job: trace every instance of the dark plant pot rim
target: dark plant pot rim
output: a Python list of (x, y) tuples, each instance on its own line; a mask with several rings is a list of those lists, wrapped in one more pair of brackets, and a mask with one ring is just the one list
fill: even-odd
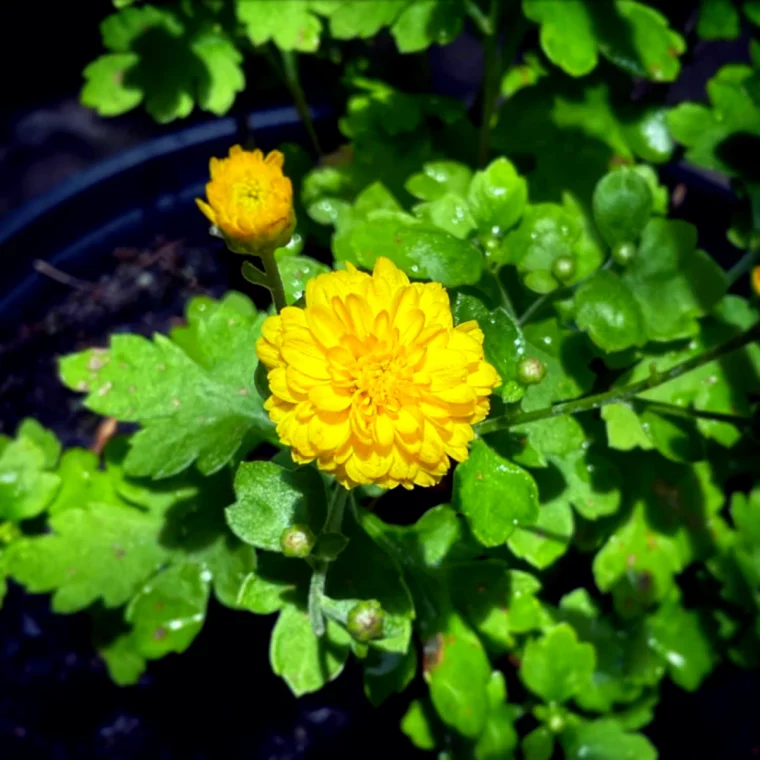
[[(241, 119), (231, 117), (217, 118), (152, 139), (100, 161), (65, 180), (47, 192), (29, 201), (0, 220), (0, 247), (3, 251), (4, 266), (0, 296), (0, 324), (13, 321), (22, 314), (25, 303), (35, 299), (42, 276), (33, 269), (32, 262), (40, 258), (56, 266), (74, 266), (91, 256), (101, 255), (127, 243), (152, 215), (172, 214), (188, 207), (202, 191), (207, 178), (208, 158), (224, 154), (229, 146), (244, 139), (240, 134), (245, 128), (254, 134), (258, 146), (269, 149), (286, 140), (306, 144), (306, 134), (295, 107), (285, 106), (258, 110)], [(333, 109), (328, 106), (316, 106), (311, 109), (316, 124), (332, 121)]]

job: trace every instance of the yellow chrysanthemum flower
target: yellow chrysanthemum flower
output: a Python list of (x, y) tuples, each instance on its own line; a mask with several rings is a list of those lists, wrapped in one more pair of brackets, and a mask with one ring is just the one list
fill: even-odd
[(230, 149), (228, 158), (210, 160), (211, 181), (206, 185), (207, 202), (196, 198), (197, 205), (204, 214), (222, 233), (229, 247), (236, 252), (258, 254), (286, 245), (291, 239), (296, 222), (293, 207), (293, 195), (291, 180), (283, 174), (284, 156), (278, 151), (273, 151), (264, 156), (260, 150), (249, 152), (236, 145)]
[(410, 283), (406, 275), (387, 259), (379, 258), (371, 276), (352, 267), (318, 276), (307, 283), (305, 308), (287, 307), (264, 322), (256, 353), (267, 368), (271, 394), (265, 405), (283, 443), (291, 446), (293, 459), (300, 464), (316, 460), (320, 469), (332, 473), (345, 488), (372, 483), (388, 488), (436, 485), (450, 468), (450, 459), (465, 461), (473, 434), (472, 426), (488, 415), (490, 393), (501, 381), (493, 366), (484, 359), (482, 331), (473, 320), (454, 327), (448, 294), (439, 283)]
[(752, 271), (751, 278), (753, 288), (756, 294), (760, 296), (760, 266), (756, 266)]

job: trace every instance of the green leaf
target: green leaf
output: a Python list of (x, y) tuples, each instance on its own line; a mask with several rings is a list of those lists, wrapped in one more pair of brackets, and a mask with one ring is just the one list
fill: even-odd
[(426, 49), (433, 44), (444, 45), (451, 43), (461, 32), (464, 19), (464, 4), (456, 0), (412, 0), (400, 14), (391, 27), (391, 32), (401, 53), (417, 52)]
[[(605, 713), (610, 712), (615, 704), (632, 702), (640, 697), (645, 686), (656, 685), (664, 671), (656, 656), (649, 652), (646, 637), (639, 628), (635, 629), (615, 626), (614, 619), (602, 616), (587, 590), (580, 588), (563, 597), (560, 602), (559, 617), (572, 625), (581, 640), (593, 645), (596, 652), (596, 665), (591, 681), (586, 688), (575, 697), (577, 703), (585, 710)], [(656, 661), (656, 665), (652, 669), (652, 661)]]
[(670, 677), (678, 686), (688, 691), (696, 691), (704, 679), (713, 669), (715, 662), (712, 644), (704, 629), (697, 613), (672, 603), (666, 603), (654, 614), (647, 618), (648, 640), (650, 647), (666, 661)]
[(625, 732), (613, 718), (594, 721), (585, 721), (571, 726), (561, 739), (568, 760), (634, 760), (657, 760), (657, 752), (647, 738), (641, 734)]
[(454, 499), (456, 507), (465, 515), (476, 538), (487, 546), (496, 546), (505, 542), (519, 525), (530, 525), (536, 522), (538, 515), (538, 491), (535, 481), (527, 471), (500, 456), (481, 440), (476, 440), (472, 446), (469, 458), (456, 468), (454, 476)]
[(525, 649), (520, 670), (520, 677), (528, 688), (548, 702), (566, 702), (588, 686), (595, 667), (595, 654), (593, 646), (585, 643), (579, 643), (574, 629), (568, 624), (560, 623), (540, 638), (529, 641)]
[(481, 734), (485, 726), (489, 709), (489, 703), (487, 687), (491, 677), (491, 666), (479, 639), (457, 614), (450, 613), (446, 618), (441, 629), (425, 647), (426, 659), (424, 675), (429, 685), (431, 699), (438, 714), (444, 722), (466, 737), (475, 738)]
[(525, 760), (550, 760), (554, 750), (554, 737), (550, 730), (544, 726), (540, 726), (535, 729), (522, 740), (522, 749)]
[(195, 461), (201, 473), (210, 474), (220, 469), (239, 453), (272, 436), (272, 425), (263, 408), (263, 401), (253, 385), (257, 361), (254, 348), (263, 319), (248, 302), (248, 313), (241, 313), (240, 296), (227, 298), (203, 312), (191, 315), (189, 332), (183, 333), (183, 346), (158, 334), (150, 341), (137, 335), (123, 334), (113, 335), (109, 349), (92, 349), (62, 358), (60, 366), (62, 380), (69, 388), (88, 393), (84, 404), (94, 412), (128, 422), (141, 422), (142, 428), (130, 441), (131, 449), (126, 461), (127, 473), (137, 476), (168, 477), (182, 471)]
[(699, 330), (696, 318), (705, 315), (725, 293), (727, 282), (725, 273), (706, 253), (696, 250), (696, 229), (688, 223), (655, 218), (648, 223), (643, 232), (636, 257), (626, 269), (621, 278), (639, 304), (649, 340), (668, 341), (693, 335)]
[(518, 228), (509, 234), (505, 239), (501, 250), (494, 258), (501, 263), (514, 263), (523, 275), (542, 275), (546, 282), (547, 286), (536, 286), (536, 280), (525, 280), (527, 286), (536, 292), (549, 292), (560, 285), (551, 272), (555, 259), (562, 257), (574, 258), (574, 245), (581, 235), (581, 228), (576, 217), (557, 204), (536, 204), (528, 207)]
[(760, 25), (760, 2), (757, 0), (745, 0), (743, 7), (744, 14), (753, 24)]
[(514, 635), (537, 629), (547, 622), (547, 616), (536, 595), (542, 586), (531, 574), (511, 569), (502, 560), (488, 559), (450, 564), (448, 583), (451, 589), (453, 603), (480, 637), (489, 652), (499, 655), (514, 648)]
[(614, 403), (602, 408), (601, 413), (606, 425), (608, 443), (611, 448), (623, 451), (629, 451), (638, 447), (648, 451), (653, 445), (650, 438), (644, 430), (639, 419), (631, 406), (625, 403)]
[(288, 604), (305, 601), (310, 574), (308, 566), (285, 558), (281, 555), (264, 552), (258, 555), (257, 566), (254, 571), (249, 573), (241, 586), (237, 601), (239, 607), (250, 611), (256, 614), (267, 615), (282, 609)]
[(611, 535), (607, 542), (594, 559), (592, 568), (597, 586), (603, 591), (617, 590), (618, 595), (616, 599), (625, 615), (636, 611), (636, 605), (647, 606), (656, 601), (664, 599), (673, 586), (675, 574), (683, 570), (683, 560), (676, 541), (667, 535), (656, 533), (647, 523), (642, 505), (637, 507), (627, 521)]
[(202, 553), (199, 559), (212, 576), (214, 593), (218, 601), (229, 608), (236, 609), (240, 607), (238, 600), (247, 578), (256, 565), (256, 555), (253, 548), (236, 540), (229, 535), (224, 535), (207, 551)]
[[(539, 508), (538, 519), (535, 524), (527, 527), (518, 527), (507, 540), (507, 546), (514, 555), (539, 569), (544, 569), (552, 564), (567, 551), (574, 532), (574, 522), (572, 510), (564, 495), (542, 503)], [(539, 493), (541, 489), (539, 477)]]
[(63, 613), (79, 611), (101, 598), (106, 607), (117, 607), (127, 602), (139, 588), (167, 560), (167, 551), (158, 541), (161, 524), (160, 517), (135, 508), (110, 504), (99, 504), (82, 509), (72, 508), (52, 516), (48, 522), (52, 532), (43, 536), (20, 539), (9, 547), (7, 560), (9, 573), (32, 593), (53, 592), (53, 610)]
[(738, 153), (731, 150), (730, 138), (735, 135), (760, 136), (760, 106), (752, 98), (750, 85), (756, 71), (752, 67), (742, 64), (730, 64), (721, 68), (706, 86), (711, 106), (688, 102), (677, 105), (668, 113), (668, 124), (675, 139), (687, 147), (685, 158), (690, 162), (706, 168), (719, 170), (733, 176), (741, 175), (745, 166), (744, 159), (745, 152), (739, 143)]
[(528, 52), (523, 55), (522, 63), (513, 65), (508, 68), (501, 81), (501, 94), (506, 98), (510, 98), (521, 89), (535, 85), (542, 78), (548, 75), (548, 72), (537, 54)]
[(378, 706), (392, 694), (404, 691), (416, 674), (418, 662), (417, 653), (415, 647), (410, 647), (405, 653), (384, 651), (374, 648), (370, 649), (364, 663), (363, 675), (364, 691), (367, 697), (374, 706)]
[(427, 701), (413, 700), (401, 721), (401, 730), (417, 748), (424, 750), (433, 750), (437, 746), (436, 727), (436, 718), (431, 707)]
[(622, 167), (609, 173), (598, 182), (593, 197), (593, 211), (596, 224), (602, 236), (611, 248), (618, 243), (637, 242), (651, 214), (653, 201), (651, 192), (646, 180), (633, 169)]
[(272, 633), (270, 648), (270, 658), (273, 671), (283, 678), (296, 697), (317, 691), (340, 674), (345, 664), (349, 650), (350, 636), (336, 623), (327, 619), (326, 635), (319, 639), (314, 633), (307, 613), (293, 606), (287, 606), (281, 611)]
[(53, 608), (63, 612), (76, 611), (102, 598), (105, 607), (117, 607), (128, 601), (160, 568), (172, 563), (192, 562), (203, 568), (222, 603), (233, 605), (246, 574), (252, 569), (255, 559), (251, 549), (238, 543), (226, 528), (219, 505), (230, 498), (228, 478), (221, 476), (195, 481), (184, 479), (145, 483), (128, 478), (123, 471), (124, 441), (117, 438), (105, 449), (106, 469), (100, 471), (97, 457), (87, 452), (71, 450), (64, 457), (59, 471), (63, 484), (49, 521), (49, 533), (26, 537), (11, 546), (9, 571), (33, 593), (53, 591)]
[(601, 28), (599, 44), (600, 52), (618, 67), (636, 77), (645, 77), (656, 82), (674, 82), (680, 71), (679, 57), (685, 50), (685, 40), (669, 27), (667, 18), (652, 6), (630, 0), (616, 0), (615, 4), (592, 3), (596, 25)]
[(522, 403), (522, 407), (526, 412), (545, 407), (556, 401), (573, 399), (583, 394), (591, 388), (595, 375), (587, 368), (592, 356), (582, 335), (561, 330), (555, 319), (549, 319), (539, 322), (535, 322), (524, 326), (523, 331), (526, 342), (525, 356), (538, 359), (543, 363), (547, 371), (542, 383), (527, 387)]
[(381, 210), (369, 212), (365, 221), (342, 223), (339, 218), (338, 229), (333, 242), (333, 249), (337, 260), (346, 260), (368, 269), (372, 268), (377, 258), (381, 256), (387, 257), (413, 279), (440, 281), (446, 288), (477, 283), (480, 278), (483, 266), (482, 255), (473, 245), (437, 228), (422, 223), (403, 213)]
[(234, 103), (238, 93), (244, 90), (246, 82), (242, 67), (243, 56), (230, 39), (214, 31), (208, 31), (198, 35), (192, 42), (192, 51), (206, 71), (199, 73), (195, 99), (202, 110), (221, 116), (227, 113)]
[(235, 492), (237, 501), (226, 510), (227, 521), (233, 531), (240, 539), (253, 546), (275, 552), (281, 552), (281, 537), (285, 529), (297, 524), (308, 524), (316, 534), (321, 528), (326, 510), (324, 488), (321, 477), (314, 468), (304, 467), (293, 471), (287, 470), (273, 462), (256, 461), (241, 464), (235, 478)]
[(615, 273), (607, 269), (595, 273), (578, 288), (575, 295), (576, 320), (579, 328), (587, 332), (594, 343), (605, 351), (614, 352), (646, 344), (645, 319), (638, 302), (631, 291)]
[(592, 71), (597, 65), (597, 42), (592, 16), (584, 0), (523, 0), (523, 12), (527, 18), (541, 25), (540, 40), (543, 51), (551, 61), (573, 76), (582, 76)]
[(514, 727), (515, 711), (510, 705), (506, 704), (506, 686), (503, 673), (494, 670), (488, 685), (490, 709), (484, 730), (478, 739), (473, 752), (475, 760), (494, 760), (501, 758), (509, 757), (518, 745), (518, 736)]
[(196, 102), (203, 109), (219, 115), (229, 110), (236, 96), (245, 86), (245, 78), (241, 67), (242, 55), (212, 15), (204, 19), (201, 13), (195, 18), (184, 9), (174, 10), (146, 5), (139, 7), (129, 7), (106, 18), (101, 27), (104, 43), (114, 54), (101, 57), (85, 69), (86, 84), (82, 93), (83, 104), (96, 108), (102, 115), (116, 115), (124, 112), (144, 101), (146, 109), (159, 123), (189, 116)]
[(413, 209), (414, 215), (431, 225), (439, 228), (459, 239), (465, 240), (476, 227), (475, 222), (464, 199), (452, 193), (448, 193), (434, 201), (418, 204)]
[(133, 53), (114, 53), (101, 56), (87, 66), (83, 72), (85, 83), (80, 96), (82, 105), (92, 108), (101, 116), (109, 117), (123, 114), (139, 105), (143, 99), (143, 91), (129, 80), (129, 71), (139, 62), (139, 57)]
[(424, 164), (422, 171), (409, 177), (405, 184), (406, 190), (415, 197), (424, 201), (432, 201), (437, 200), (450, 193), (458, 196), (465, 197), (472, 178), (472, 170), (464, 164), (452, 161), (433, 161)]
[(60, 476), (50, 471), (55, 468), (60, 451), (60, 445), (52, 434), (40, 426), (36, 421), (29, 419), (21, 423), (17, 431), (17, 439), (0, 441), (0, 519), (18, 522), (35, 517), (44, 511), (52, 502), (61, 486)]
[(740, 33), (741, 20), (738, 11), (731, 0), (701, 0), (697, 28), (697, 33), (700, 38), (705, 40), (728, 39), (736, 39)]
[(704, 442), (697, 429), (696, 420), (689, 420), (664, 414), (659, 414), (654, 411), (645, 408), (639, 419), (642, 427), (651, 440), (655, 447), (662, 455), (675, 462), (689, 462), (698, 461), (704, 458)]
[(77, 448), (68, 450), (62, 455), (57, 474), (61, 481), (61, 487), (47, 510), (52, 515), (70, 508), (80, 508), (88, 503), (119, 501), (114, 480), (110, 473), (103, 472), (100, 467), (100, 459), (94, 452)]
[(3, 601), (7, 593), (6, 570), (4, 556), (4, 552), (0, 549), (0, 609), (2, 609)]
[(595, 3), (588, 0), (522, 0), (525, 16), (541, 25), (540, 39), (542, 48), (549, 59), (572, 76), (584, 76), (596, 67), (599, 52), (624, 71), (639, 77), (646, 77), (654, 81), (674, 81), (680, 69), (679, 56), (685, 49), (684, 39), (668, 27), (667, 18), (652, 8), (631, 0), (616, 0), (610, 3)]
[(483, 170), (478, 172), (473, 176), (468, 192), (468, 200), (471, 213), (482, 233), (504, 232), (517, 223), (524, 211), (528, 196), (528, 188), (526, 180), (518, 174), (514, 166), (508, 159), (501, 157), (493, 161)]
[(279, 272), (283, 282), (287, 302), (292, 305), (300, 299), (304, 294), (307, 282), (314, 277), (331, 271), (327, 265), (306, 256), (288, 256), (280, 259), (278, 263)]
[[(644, 399), (674, 404), (708, 411), (731, 414), (749, 415), (751, 411), (748, 397), (760, 390), (760, 346), (750, 345), (715, 362), (711, 362), (669, 382), (641, 394)], [(652, 372), (662, 372), (711, 348), (724, 342), (741, 330), (746, 329), (757, 321), (758, 315), (745, 300), (735, 296), (726, 296), (715, 309), (711, 317), (702, 322), (700, 333), (684, 348), (644, 358), (633, 370), (620, 378), (618, 384), (638, 381), (650, 376)], [(725, 446), (733, 446), (741, 435), (735, 426), (725, 423), (699, 419), (697, 424), (702, 435), (716, 440)], [(643, 429), (636, 431), (634, 410), (624, 416), (631, 436), (641, 445), (641, 436), (653, 440)], [(608, 436), (612, 427), (608, 420)]]
[(313, 13), (308, 0), (287, 0), (279, 3), (275, 13), (269, 0), (238, 0), (236, 7), (237, 18), (245, 25), (247, 34), (254, 45), (260, 46), (271, 40), (279, 48), (285, 51), (314, 52), (318, 49), (322, 24), (318, 16)]
[(103, 43), (105, 47), (116, 52), (124, 52), (130, 49), (136, 40), (154, 28), (162, 28), (178, 35), (182, 30), (182, 25), (177, 16), (171, 11), (148, 4), (138, 8), (129, 8), (119, 13), (112, 14), (105, 19), (101, 25), (101, 32)]
[(518, 381), (518, 365), (525, 352), (525, 342), (520, 328), (512, 316), (500, 307), (492, 311), (487, 310), (480, 300), (472, 296), (459, 293), (456, 298), (453, 309), (454, 317), (457, 324), (471, 320), (476, 320), (484, 334), (484, 350), (486, 358), (496, 369), (502, 382), (496, 392), (507, 404), (518, 401), (524, 396), (524, 388)]
[(567, 486), (566, 496), (581, 516), (590, 520), (613, 514), (618, 510), (621, 502), (621, 476), (616, 464), (609, 457), (602, 454), (589, 451), (586, 446), (564, 457), (550, 457), (551, 461), (557, 466), (564, 476)]
[(105, 662), (111, 679), (119, 686), (134, 685), (138, 682), (146, 667), (146, 660), (136, 649), (133, 637), (130, 633), (122, 634), (105, 646), (99, 649), (99, 653)]
[(183, 563), (169, 568), (152, 579), (134, 596), (127, 609), (126, 618), (133, 626), (132, 637), (135, 648), (140, 655), (147, 659), (158, 659), (171, 652), (182, 653), (188, 648), (203, 626), (209, 596), (211, 574), (200, 565), (193, 563)]
[(330, 16), (330, 27), (332, 35), (338, 39), (368, 38), (374, 36), (383, 28), (391, 25), (399, 13), (407, 3), (407, 0), (317, 0), (315, 7), (317, 11)]

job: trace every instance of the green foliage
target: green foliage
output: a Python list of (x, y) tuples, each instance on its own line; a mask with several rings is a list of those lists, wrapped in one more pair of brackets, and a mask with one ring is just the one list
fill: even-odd
[[(760, 347), (755, 339), (728, 347), (758, 324), (757, 304), (738, 295), (752, 260), (760, 221), (760, 186), (751, 160), (760, 137), (760, 46), (752, 43), (749, 62), (727, 64), (707, 84), (709, 104), (682, 103), (666, 109), (658, 84), (677, 79), (686, 42), (662, 5), (631, 0), (528, 0), (492, 4), (478, 0), (247, 0), (150, 3), (119, 0), (101, 28), (106, 53), (86, 68), (82, 100), (103, 115), (119, 115), (141, 104), (161, 123), (201, 110), (225, 114), (242, 88), (263, 82), (266, 59), (297, 93), (298, 54), (318, 56), (320, 67), (344, 61), (347, 102), (338, 126), (348, 145), (313, 164), (305, 152), (290, 152), (300, 236), (276, 255), (288, 305), (302, 300), (308, 280), (349, 263), (369, 271), (380, 255), (391, 259), (414, 281), (438, 281), (448, 290), (456, 324), (474, 320), (482, 331), (485, 356), (500, 376), (487, 419), (476, 425), (468, 456), (424, 501), (435, 506), (400, 516), (397, 496), (372, 485), (348, 494), (314, 464), (296, 466), (285, 449), (270, 457), (278, 438), (262, 404), (269, 390), (254, 350), (266, 315), (240, 294), (191, 300), (183, 323), (166, 336), (114, 335), (108, 349), (91, 349), (61, 359), (61, 377), (92, 412), (139, 426), (137, 432), (110, 445), (103, 457), (81, 449), (62, 451), (54, 436), (30, 419), (0, 442), (0, 599), (10, 578), (32, 593), (50, 593), (55, 611), (91, 613), (98, 650), (117, 684), (134, 684), (151, 660), (185, 651), (202, 631), (211, 594), (241, 614), (271, 615), (270, 665), (296, 696), (315, 692), (340, 675), (353, 655), (370, 702), (397, 701), (402, 729), (416, 747), (449, 759), (657, 758), (657, 751), (641, 731), (655, 718), (663, 679), (693, 693), (718, 666), (759, 667), (760, 605), (760, 489), (757, 485), (757, 402), (760, 397)], [(697, 228), (668, 216), (669, 194), (654, 166), (671, 160), (677, 142), (689, 163), (735, 178), (744, 204), (729, 239), (748, 247), (750, 256), (728, 274), (698, 244)], [(503, 62), (489, 47), (483, 114), (472, 120), (462, 102), (418, 92), (417, 53), (455, 39), (467, 25), (505, 54)], [(701, 0), (695, 33), (699, 39), (736, 39), (760, 19), (756, 1)], [(382, 34), (401, 52), (409, 92), (379, 79), (377, 55), (360, 60)], [(589, 579), (567, 594), (567, 578)]]
[(547, 702), (564, 703), (587, 687), (595, 667), (595, 649), (589, 644), (578, 643), (577, 635), (572, 627), (563, 623), (553, 628), (540, 639), (531, 640), (525, 648), (521, 670), (521, 677), (528, 688)]
[(0, 438), (0, 519), (15, 523), (35, 517), (45, 510), (60, 489), (61, 483), (60, 477), (54, 472), (59, 458), (60, 445), (54, 436), (33, 419), (27, 419), (19, 426), (15, 440)]
[(92, 349), (61, 359), (60, 371), (64, 383), (74, 390), (87, 393), (85, 404), (94, 411), (124, 421), (141, 423), (143, 429), (130, 440), (131, 447), (126, 463), (127, 470), (134, 476), (170, 477), (197, 462), (198, 469), (205, 474), (211, 474), (271, 435), (272, 428), (253, 383), (257, 359), (253, 349), (265, 315), (259, 314), (245, 297), (235, 294), (218, 303), (203, 299), (191, 302), (188, 308), (188, 325), (175, 333), (174, 341), (158, 334), (152, 341), (139, 336), (126, 334), (113, 336), (109, 349)]
[(525, 16), (541, 26), (540, 39), (543, 51), (551, 61), (572, 76), (582, 76), (592, 71), (597, 65), (600, 53), (628, 73), (658, 81), (673, 81), (681, 68), (677, 57), (686, 49), (683, 38), (669, 27), (666, 17), (652, 7), (632, 0), (616, 0), (612, 3), (596, 3), (585, 0), (522, 0)]
[(538, 513), (538, 492), (535, 482), (526, 470), (500, 456), (480, 440), (473, 444), (469, 459), (455, 471), (454, 501), (457, 506), (467, 517), (474, 535), (486, 546), (495, 546), (504, 542), (519, 525), (529, 525), (536, 521)]

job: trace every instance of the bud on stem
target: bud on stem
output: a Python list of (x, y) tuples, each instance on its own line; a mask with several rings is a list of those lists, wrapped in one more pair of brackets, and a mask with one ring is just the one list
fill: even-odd
[(309, 555), (316, 542), (316, 538), (313, 532), (307, 525), (301, 524), (296, 524), (284, 530), (281, 537), (280, 541), (283, 553), (286, 557), (297, 558), (304, 558)]
[(532, 385), (540, 383), (543, 379), (546, 373), (546, 367), (541, 361), (535, 358), (526, 358), (521, 360), (518, 366), (518, 381), (523, 385)]
[(380, 603), (376, 600), (362, 601), (353, 607), (348, 614), (347, 629), (354, 638), (361, 642), (365, 642), (382, 637), (383, 633), (385, 614)]

